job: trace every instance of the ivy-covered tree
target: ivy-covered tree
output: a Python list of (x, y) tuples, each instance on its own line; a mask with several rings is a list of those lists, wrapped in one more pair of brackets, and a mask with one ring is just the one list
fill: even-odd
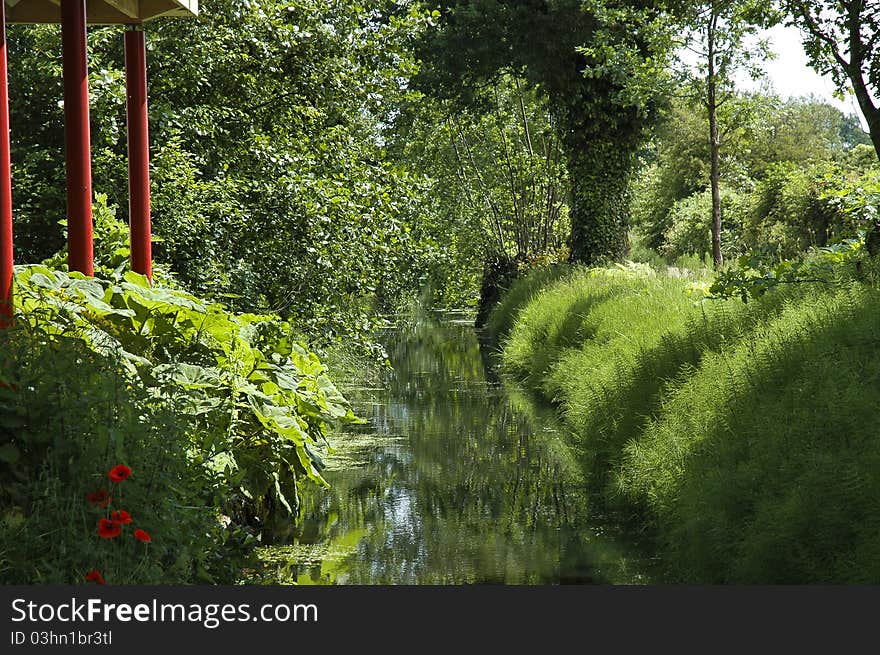
[(418, 81), (422, 89), (472, 105), (506, 73), (523, 76), (549, 99), (566, 155), (571, 187), (571, 260), (590, 264), (623, 258), (628, 249), (628, 188), (635, 154), (651, 122), (655, 103), (654, 84), (664, 74), (669, 38), (660, 4), (651, 1), (599, 0), (524, 0), (516, 3), (499, 0), (447, 0), (441, 3), (441, 18), (437, 29), (429, 33), (419, 49), (424, 66)]
[(800, 28), (805, 37), (804, 46), (812, 66), (820, 73), (832, 76), (841, 92), (851, 87), (868, 126), (869, 131), (876, 153), (880, 157), (880, 45), (880, 4), (875, 0), (786, 0), (785, 5), (790, 13), (791, 22)]

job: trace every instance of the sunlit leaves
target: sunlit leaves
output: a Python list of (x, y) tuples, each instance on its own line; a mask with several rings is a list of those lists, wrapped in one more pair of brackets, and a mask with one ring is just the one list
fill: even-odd
[(94, 279), (41, 266), (18, 267), (16, 277), (16, 302), (20, 310), (16, 319), (21, 326), (34, 325), (50, 333), (74, 335), (90, 348), (118, 361), (130, 384), (145, 387), (161, 397), (173, 397), (181, 411), (192, 417), (194, 446), (214, 470), (230, 472), (226, 484), (251, 500), (273, 494), (281, 505), (292, 510), (296, 505), (296, 479), (305, 477), (324, 486), (317, 449), (308, 447), (322, 442), (329, 425), (356, 421), (346, 400), (328, 378), (316, 357), (292, 339), (290, 325), (271, 315), (234, 315), (220, 305), (207, 303), (175, 288), (149, 285), (144, 277), (129, 272)]
[[(420, 245), (411, 238), (408, 223), (418, 210), (420, 186), (401, 168), (389, 162), (384, 149), (388, 131), (415, 64), (407, 45), (429, 17), (416, 3), (370, 0), (356, 4), (322, 0), (211, 0), (194, 20), (158, 20), (147, 26), (153, 224), (156, 260), (166, 265), (200, 298), (220, 299), (238, 311), (271, 311), (294, 321), (300, 334), (322, 344), (345, 334), (368, 340), (374, 325), (369, 317), (379, 305), (386, 309), (402, 289), (415, 286), (421, 273)], [(57, 103), (61, 98), (60, 38), (57, 26), (15, 26), (10, 29), (10, 65), (17, 91), (12, 98), (18, 261), (36, 262), (61, 247), (63, 234), (57, 223), (65, 214), (62, 115)], [(122, 32), (119, 27), (89, 26), (95, 188), (126, 218), (127, 188)], [(113, 269), (127, 261), (127, 253), (114, 252)]]
[(880, 108), (877, 103), (877, 96), (880, 91), (880, 42), (877, 37), (880, 27), (880, 5), (872, 0), (786, 0), (782, 3), (790, 13), (790, 22), (800, 28), (804, 38), (804, 47), (811, 64), (819, 73), (832, 76), (840, 94), (851, 89), (866, 120), (876, 153), (880, 158)]

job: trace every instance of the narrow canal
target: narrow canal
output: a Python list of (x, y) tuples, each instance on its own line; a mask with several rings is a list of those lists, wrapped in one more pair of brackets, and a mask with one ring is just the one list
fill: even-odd
[(640, 561), (609, 528), (592, 518), (579, 467), (568, 449), (566, 436), (550, 411), (541, 409), (500, 384), (481, 349), (470, 317), (461, 314), (428, 312), (386, 333), (385, 343), (393, 367), (378, 386), (346, 389), (356, 412), (369, 421), (366, 425), (330, 436), (335, 451), (327, 457), (325, 474), (331, 490), (303, 489), (301, 520), (294, 526), (274, 529), (273, 544), (263, 552), (282, 580), (304, 584), (553, 584), (564, 583), (637, 584), (649, 582)]

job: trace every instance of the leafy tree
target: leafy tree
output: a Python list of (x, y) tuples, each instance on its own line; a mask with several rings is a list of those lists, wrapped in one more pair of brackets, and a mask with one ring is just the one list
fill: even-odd
[(690, 71), (691, 92), (707, 110), (710, 153), (710, 183), (712, 199), (712, 251), (715, 268), (723, 266), (721, 227), (720, 156), (723, 130), (719, 123), (719, 109), (735, 96), (734, 74), (745, 67), (754, 77), (760, 73), (754, 64), (770, 56), (765, 43), (761, 42), (754, 46), (749, 45), (748, 39), (756, 34), (760, 28), (769, 26), (776, 17), (765, 0), (750, 0), (746, 2), (735, 0), (710, 0), (691, 4), (692, 13), (688, 17), (693, 29), (686, 45), (686, 50), (698, 57), (694, 70)]
[(674, 101), (664, 111), (656, 129), (653, 141), (643, 154), (646, 161), (639, 171), (633, 190), (633, 221), (637, 230), (645, 237), (647, 247), (660, 251), (664, 244), (664, 234), (670, 226), (669, 213), (674, 203), (706, 188), (709, 162), (708, 142), (703, 135), (704, 117), (688, 104), (682, 101)]
[(804, 162), (826, 158), (843, 158), (846, 152), (858, 145), (871, 143), (869, 137), (863, 132), (856, 115), (847, 115), (821, 99), (812, 96), (804, 98), (794, 98), (783, 101), (769, 96), (760, 112), (753, 121), (747, 151), (741, 154), (747, 158), (749, 173), (752, 177), (764, 177), (769, 166), (777, 162)]
[[(420, 183), (385, 157), (384, 134), (414, 68), (406, 45), (424, 22), (420, 13), (388, 0), (371, 0), (356, 4), (317, 0), (286, 3), (275, 0), (216, 0), (206, 3), (198, 20), (161, 20), (151, 24), (147, 31), (151, 129), (154, 234), (160, 239), (154, 252), (197, 294), (220, 298), (240, 311), (279, 311), (315, 340), (326, 341), (341, 333), (369, 333), (371, 311), (421, 280), (420, 246), (412, 241), (409, 225), (419, 203)], [(18, 261), (40, 261), (64, 242), (58, 221), (64, 217), (63, 177), (63, 134), (59, 29), (53, 26), (11, 26), (9, 42), (12, 102)], [(127, 208), (127, 187), (122, 35), (116, 26), (89, 29), (90, 73), (95, 188), (117, 206)]]
[[(737, 243), (724, 244), (725, 235), (734, 236), (741, 226), (734, 224), (726, 227), (723, 222), (741, 216), (735, 204), (729, 205), (726, 197), (734, 200), (738, 194), (751, 194), (769, 177), (777, 177), (778, 166), (785, 162), (793, 170), (815, 171), (820, 178), (822, 171), (831, 170), (830, 162), (840, 162), (840, 172), (868, 170), (877, 161), (872, 147), (863, 144), (869, 138), (858, 128), (858, 119), (816, 98), (783, 99), (764, 93), (737, 93), (718, 109), (723, 147), (720, 153), (720, 182), (722, 206), (722, 245), (725, 258), (737, 252)], [(639, 233), (649, 247), (659, 252), (674, 253), (681, 249), (667, 244), (674, 217), (673, 206), (689, 198), (699, 196), (689, 207), (706, 209), (704, 232), (710, 232), (711, 206), (709, 141), (705, 137), (705, 110), (685, 100), (674, 100), (664, 114), (651, 145), (643, 154), (644, 163), (634, 187), (633, 219)], [(805, 212), (791, 211), (787, 220), (791, 227), (811, 235), (812, 220)], [(751, 230), (748, 235), (753, 238), (743, 245), (754, 246), (769, 233)], [(800, 239), (788, 241), (794, 249), (813, 240)], [(696, 226), (694, 215), (689, 215), (688, 224)], [(758, 213), (760, 223), (767, 215)]]
[(425, 66), (417, 79), (422, 89), (472, 105), (478, 104), (505, 73), (520, 74), (549, 99), (566, 156), (571, 188), (571, 259), (588, 263), (621, 258), (628, 249), (628, 188), (635, 154), (654, 115), (656, 79), (664, 73), (664, 60), (669, 44), (667, 24), (658, 4), (651, 2), (607, 2), (574, 0), (507, 2), (496, 0), (449, 0), (441, 3), (442, 23), (421, 42), (420, 53)]
[(447, 101), (437, 101), (428, 96), (417, 96), (408, 107), (405, 119), (399, 122), (392, 152), (414, 172), (430, 178), (434, 204), (420, 215), (418, 241), (436, 244), (438, 256), (433, 266), (433, 289), (447, 302), (469, 301), (480, 284), (466, 272), (480, 273), (486, 262), (508, 261), (524, 267), (567, 258), (569, 186), (564, 154), (546, 99), (514, 78), (505, 78), (495, 87), (493, 96), (483, 111), (462, 111)]
[(790, 21), (799, 27), (805, 36), (804, 47), (812, 65), (819, 73), (831, 75), (841, 92), (847, 87), (851, 86), (868, 126), (871, 139), (878, 157), (880, 157), (880, 105), (877, 100), (880, 88), (880, 5), (874, 0), (786, 0), (784, 4), (790, 13)]
[[(681, 255), (695, 255), (701, 258), (712, 249), (711, 232), (708, 228), (706, 219), (712, 204), (711, 189), (705, 189), (675, 203), (671, 209), (669, 219), (670, 226), (664, 236), (664, 244), (661, 252), (668, 261), (676, 261)], [(721, 192), (725, 213), (723, 240), (724, 254), (728, 257), (736, 253), (736, 249), (739, 244), (739, 233), (744, 220), (744, 211), (747, 206), (745, 194), (739, 194), (722, 186)]]

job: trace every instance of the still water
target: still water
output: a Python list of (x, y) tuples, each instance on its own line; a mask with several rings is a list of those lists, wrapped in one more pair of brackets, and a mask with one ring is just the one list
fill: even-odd
[(329, 437), (335, 451), (327, 457), (324, 474), (332, 489), (303, 489), (301, 520), (294, 526), (275, 527), (272, 546), (263, 552), (280, 580), (305, 584), (472, 584), (645, 583), (644, 567), (611, 529), (591, 517), (582, 477), (564, 432), (551, 413), (501, 385), (479, 344), (472, 320), (464, 314), (428, 312), (386, 333), (385, 344), (393, 367), (375, 387), (343, 386), (357, 414), (369, 423)]

